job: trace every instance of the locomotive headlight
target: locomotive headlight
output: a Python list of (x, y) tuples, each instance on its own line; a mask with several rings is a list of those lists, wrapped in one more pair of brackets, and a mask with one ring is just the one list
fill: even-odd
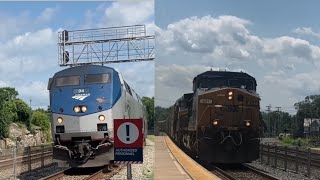
[(232, 96), (228, 96), (228, 100), (232, 100)]
[(86, 106), (82, 106), (81, 109), (82, 112), (86, 112), (87, 111), (87, 107)]
[(233, 92), (231, 91), (227, 94), (230, 96), (234, 95), (233, 94)]
[(214, 120), (213, 123), (214, 126), (218, 125), (218, 120)]
[(99, 115), (98, 119), (101, 121), (104, 121), (105, 120), (105, 116), (103, 115)]
[(63, 121), (63, 118), (59, 117), (58, 116), (57, 121), (60, 125)]
[(79, 106), (75, 106), (73, 109), (75, 113), (76, 111), (76, 113), (80, 112), (80, 107)]
[(248, 120), (245, 124), (248, 128), (251, 124)]

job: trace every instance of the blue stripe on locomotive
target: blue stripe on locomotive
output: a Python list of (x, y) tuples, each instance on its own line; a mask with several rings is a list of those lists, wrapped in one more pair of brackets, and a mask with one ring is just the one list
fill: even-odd
[[(91, 65), (83, 65), (85, 66), (74, 67), (66, 69), (56, 73), (53, 78), (71, 76), (80, 75), (80, 85), (74, 86), (55, 87), (55, 82), (53, 82), (50, 91), (50, 106), (53, 113), (69, 115), (76, 116), (81, 116), (99, 112), (98, 106), (102, 106), (102, 110), (106, 110), (112, 108), (114, 104), (118, 101), (121, 95), (121, 85), (119, 77), (118, 72), (112, 68), (103, 66)], [(102, 84), (84, 84), (84, 75), (89, 74), (104, 74), (109, 72), (111, 76), (111, 82)], [(85, 89), (90, 95), (82, 100), (72, 98), (76, 93), (75, 91), (79, 89)], [(75, 113), (73, 109), (76, 106), (81, 106), (83, 105), (87, 106), (87, 111), (83, 113)], [(63, 108), (63, 112), (60, 111), (60, 108)], [(102, 103), (101, 100), (105, 100)]]

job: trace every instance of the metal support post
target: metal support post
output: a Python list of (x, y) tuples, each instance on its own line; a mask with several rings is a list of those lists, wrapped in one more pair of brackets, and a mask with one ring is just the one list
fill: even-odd
[(16, 180), (16, 149), (17, 151), (16, 147), (13, 147), (12, 151), (13, 149), (13, 174), (14, 180)]
[(127, 164), (127, 178), (128, 180), (132, 180), (132, 173), (131, 164)]

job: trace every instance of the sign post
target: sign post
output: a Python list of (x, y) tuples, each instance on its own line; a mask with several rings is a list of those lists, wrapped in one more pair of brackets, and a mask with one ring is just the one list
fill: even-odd
[(114, 119), (114, 163), (119, 164), (127, 164), (127, 179), (132, 179), (131, 164), (139, 164), (143, 163), (143, 128), (143, 120), (141, 119)]

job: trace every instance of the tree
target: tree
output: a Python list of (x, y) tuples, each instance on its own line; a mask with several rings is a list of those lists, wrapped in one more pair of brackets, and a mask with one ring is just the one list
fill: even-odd
[(147, 97), (142, 97), (142, 101), (146, 108), (148, 116), (148, 129), (154, 129), (154, 97), (151, 98)]
[(1, 88), (0, 89), (0, 101), (8, 101), (16, 99), (17, 95), (18, 97), (18, 92), (14, 89), (16, 88), (7, 87), (3, 87)]
[(30, 127), (31, 110), (31, 109), (24, 101), (20, 99), (18, 99), (14, 100), (17, 110), (18, 120), (18, 121), (22, 122), (26, 124), (29, 129)]
[(164, 107), (157, 106), (156, 108), (155, 106), (155, 119), (156, 123), (158, 121), (162, 121), (166, 119), (168, 115), (169, 111), (168, 113), (168, 108), (164, 108)]
[(43, 109), (42, 111), (38, 109), (39, 110), (34, 111), (32, 114), (31, 123), (37, 126), (38, 126), (42, 127), (40, 128), (44, 130), (49, 130), (50, 128), (50, 119), (46, 112)]
[(47, 141), (51, 141), (50, 120), (50, 118), (45, 110), (41, 109), (36, 109), (38, 110), (33, 111), (31, 121), (32, 124), (37, 126), (41, 127), (42, 132), (44, 132), (45, 137)]
[(0, 136), (1, 138), (5, 138), (8, 137), (9, 133), (9, 127), (11, 123), (14, 119), (16, 115), (14, 111), (12, 111), (12, 105), (10, 101), (6, 101), (0, 105)]

